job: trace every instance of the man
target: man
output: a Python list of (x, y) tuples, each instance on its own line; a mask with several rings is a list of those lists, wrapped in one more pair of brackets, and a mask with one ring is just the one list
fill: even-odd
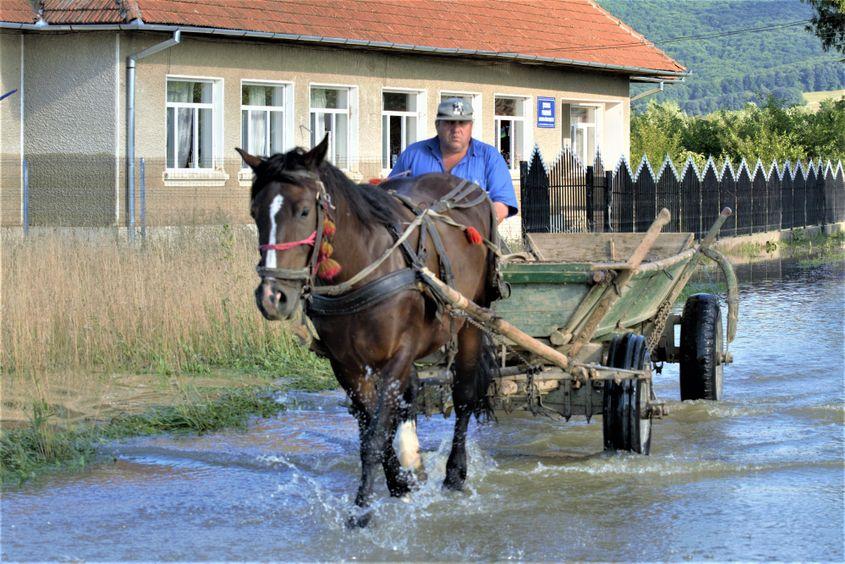
[(399, 157), (389, 177), (405, 175), (416, 176), (428, 173), (448, 173), (475, 183), (487, 191), (491, 199), (499, 223), (508, 217), (517, 213), (517, 202), (509, 170), (501, 154), (492, 146), (472, 138), (473, 108), (460, 98), (452, 98), (440, 103), (435, 124), (437, 136), (431, 139), (417, 142), (407, 147)]

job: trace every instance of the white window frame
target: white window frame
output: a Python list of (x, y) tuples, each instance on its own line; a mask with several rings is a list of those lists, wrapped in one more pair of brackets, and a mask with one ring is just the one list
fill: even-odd
[[(240, 83), (239, 94), (241, 101), (241, 127), (239, 131), (243, 132), (243, 111), (263, 111), (267, 113), (268, 126), (267, 135), (269, 136), (270, 112), (282, 112), (282, 120), (283, 126), (281, 151), (285, 152), (294, 147), (294, 83), (287, 81), (278, 81), (255, 79), (242, 79)], [(282, 88), (283, 106), (256, 106), (243, 104), (242, 94), (244, 85), (273, 86)], [(247, 143), (251, 138), (251, 121), (247, 122)], [(253, 154), (250, 147), (241, 139), (243, 149)], [(248, 166), (242, 162), (242, 170), (248, 170)]]
[[(358, 166), (358, 89), (357, 85), (324, 83), (309, 83), (308, 94), (309, 115), (308, 113), (309, 135), (309, 140), (314, 133), (310, 130), (311, 116), (315, 113), (347, 114), (348, 118), (347, 145), (347, 166), (338, 168), (347, 172), (357, 170)], [(313, 88), (343, 90), (347, 90), (347, 109), (315, 108), (311, 107), (311, 92)], [(329, 136), (329, 149), (327, 155), (329, 161), (336, 165), (333, 160), (334, 152), (334, 135)], [(322, 139), (315, 139), (314, 143), (319, 143)]]
[[(523, 157), (527, 160), (531, 152), (533, 145), (533, 98), (529, 96), (504, 93), (494, 93), (493, 103), (494, 115), (494, 139), (496, 148), (501, 154), (499, 128), (502, 121), (520, 122), (523, 124), (522, 145), (522, 151)], [(522, 116), (499, 116), (495, 114), (495, 101), (500, 98), (504, 98), (513, 99), (522, 104)], [(509, 168), (512, 174), (519, 174), (519, 162), (512, 157)], [(511, 143), (516, 143), (513, 139)]]
[[(168, 108), (174, 108), (174, 116), (178, 116), (178, 108), (207, 109), (212, 109), (212, 132), (211, 167), (191, 167), (187, 168), (173, 167), (166, 167), (166, 171), (179, 176), (200, 175), (205, 175), (211, 172), (222, 170), (222, 161), (220, 151), (222, 146), (223, 130), (223, 79), (219, 77), (180, 75), (167, 75), (164, 89), (165, 109), (164, 116), (165, 144), (165, 154), (168, 133), (167, 112)], [(210, 83), (212, 87), (212, 103), (197, 103), (171, 102), (167, 100), (168, 84), (171, 82), (197, 82)], [(193, 138), (195, 143), (194, 152), (195, 158), (198, 158), (198, 147), (199, 139), (198, 134), (199, 120), (195, 118), (194, 123), (195, 130)], [(178, 162), (178, 143), (174, 142), (173, 151), (174, 149), (173, 162)], [(174, 140), (178, 138), (174, 131)], [(165, 157), (165, 166), (168, 161)], [(178, 125), (178, 120), (174, 122)]]
[(439, 105), (444, 97), (461, 96), (471, 96), (473, 112), (473, 137), (484, 141), (483, 114), (482, 94), (479, 92), (464, 91), (447, 89), (438, 91), (437, 103), (435, 107)]
[[(569, 104), (569, 119), (570, 125), (568, 134), (570, 139), (570, 146), (573, 152), (582, 163), (583, 166), (593, 166), (596, 154), (599, 150), (601, 145), (603, 131), (602, 127), (604, 104), (581, 101), (563, 101)], [(593, 159), (588, 162), (583, 162), (584, 160), (581, 153), (582, 149), (576, 146), (576, 140), (575, 129), (588, 129), (588, 127), (592, 127), (595, 133), (594, 137), (595, 141), (593, 149)], [(595, 114), (595, 118), (594, 122), (586, 124), (574, 124), (572, 118), (572, 112), (573, 108), (582, 108), (593, 109)]]
[[(417, 118), (416, 137), (415, 142), (426, 138), (427, 133), (426, 122), (425, 109), (427, 101), (425, 91), (416, 89), (389, 87), (384, 87), (381, 93), (381, 131), (382, 147), (380, 156), (383, 176), (391, 171), (392, 167), (389, 162), (387, 168), (384, 167), (385, 159), (390, 156), (385, 154), (388, 148), (384, 143), (384, 117), (398, 116), (403, 118), (401, 128), (402, 128), (401, 135), (402, 152), (406, 149), (407, 145), (405, 137), (406, 125), (406, 118), (413, 117)], [(384, 93), (399, 93), (416, 95), (416, 111), (386, 111), (384, 108)]]

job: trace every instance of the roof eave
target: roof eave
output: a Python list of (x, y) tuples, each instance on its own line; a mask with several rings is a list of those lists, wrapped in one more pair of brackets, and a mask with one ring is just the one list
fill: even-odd
[(675, 71), (634, 66), (618, 65), (570, 59), (511, 53), (501, 53), (492, 51), (437, 47), (332, 37), (219, 28), (160, 24), (147, 24), (137, 19), (127, 23), (99, 24), (59, 24), (0, 22), (0, 29), (12, 29), (43, 32), (58, 31), (106, 31), (110, 30), (133, 31), (156, 31), (172, 33), (178, 30), (184, 33), (281, 40), (295, 42), (396, 51), (514, 61), (527, 64), (550, 65), (592, 69), (622, 74), (658, 77), (685, 77), (690, 74), (688, 70)]

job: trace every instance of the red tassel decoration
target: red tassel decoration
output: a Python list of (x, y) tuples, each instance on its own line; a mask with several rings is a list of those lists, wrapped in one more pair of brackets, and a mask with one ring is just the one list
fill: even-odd
[(333, 251), (333, 246), (327, 241), (323, 241), (321, 244), (318, 257), (318, 260), (323, 260), (328, 258), (332, 255)]
[(323, 235), (326, 237), (331, 237), (335, 234), (336, 230), (336, 226), (335, 226), (334, 222), (327, 218), (325, 218), (323, 226)]
[(319, 263), (317, 271), (317, 274), (320, 279), (327, 281), (332, 281), (341, 271), (341, 267), (339, 263), (333, 259), (327, 258)]
[(480, 233), (474, 227), (470, 226), (465, 229), (465, 233), (466, 237), (470, 244), (475, 245), (479, 245), (483, 243), (483, 239)]

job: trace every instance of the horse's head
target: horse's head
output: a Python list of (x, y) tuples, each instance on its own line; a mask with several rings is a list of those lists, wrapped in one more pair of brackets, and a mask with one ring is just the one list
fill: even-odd
[(268, 320), (290, 319), (297, 310), (305, 284), (312, 280), (316, 257), (315, 240), (321, 235), (325, 193), (317, 172), (326, 154), (328, 143), (327, 137), (309, 152), (298, 148), (283, 154), (277, 154), (267, 158), (254, 156), (240, 149), (236, 149), (256, 174), (251, 191), (251, 214), (258, 228), (260, 259), (257, 268), (261, 281), (255, 291), (256, 305)]

